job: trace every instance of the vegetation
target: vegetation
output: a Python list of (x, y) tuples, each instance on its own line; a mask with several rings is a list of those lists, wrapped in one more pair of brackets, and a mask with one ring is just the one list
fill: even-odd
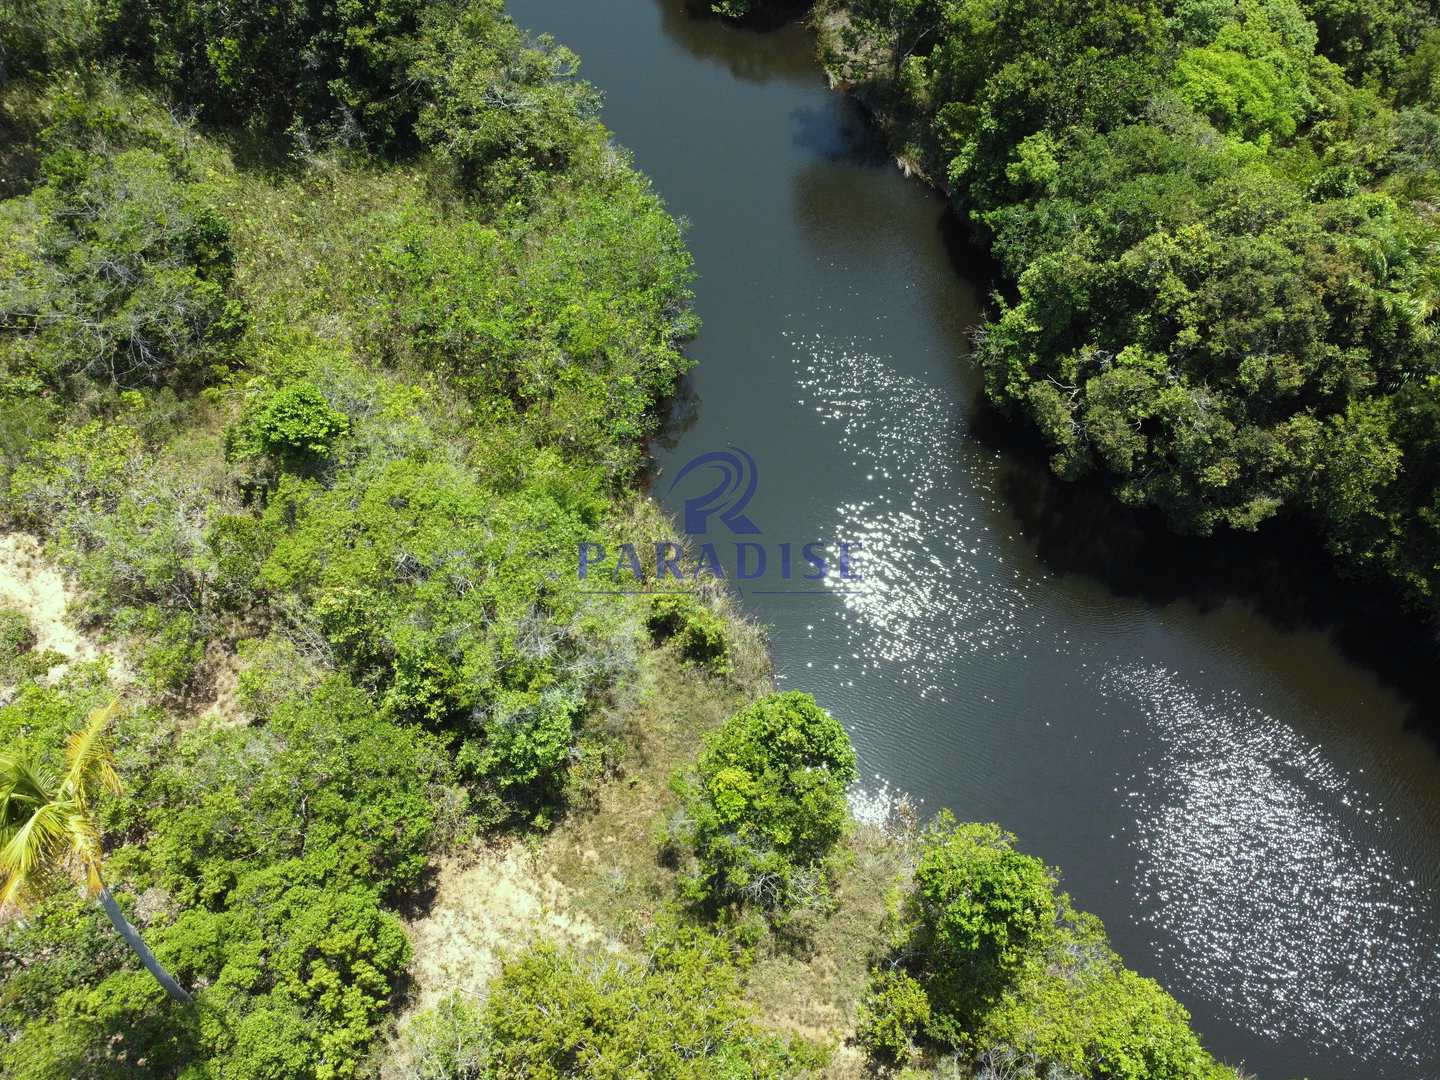
[(659, 928), (646, 939), (644, 961), (635, 967), (604, 961), (589, 966), (549, 945), (535, 947), (506, 964), (481, 1009), (455, 998), (418, 1020), (419, 1067), (434, 1076), (505, 1076), (546, 1078), (643, 1075), (657, 1078), (803, 1075), (825, 1060), (823, 1054), (799, 1040), (788, 1040), (760, 1029), (737, 994), (745, 961), (725, 939), (702, 929), (683, 929), (672, 925)]
[(119, 782), (105, 731), (116, 709), (115, 703), (92, 712), (85, 725), (69, 736), (59, 768), (29, 747), (0, 756), (0, 874), (0, 905), (42, 893), (54, 879), (75, 871), (83, 876), (87, 894), (99, 900), (113, 926), (171, 998), (185, 1006), (194, 1004), (191, 997), (157, 961), (133, 926), (125, 919), (103, 878), (99, 830), (95, 818), (95, 805), (102, 791), (119, 792)]
[(959, 1050), (976, 1059), (1018, 1061), (1033, 1075), (1084, 1075), (1130, 1080), (1234, 1076), (1233, 1072), (1211, 1061), (1190, 1030), (1187, 1013), (1155, 983), (1124, 969), (1108, 946), (1098, 920), (1073, 910), (1066, 896), (1055, 894), (1053, 877), (1040, 861), (1014, 849), (1013, 838), (994, 825), (958, 824), (944, 812), (920, 836), (913, 884), (901, 895), (893, 922), (891, 950), (880, 959), (861, 1010), (860, 1037), (873, 1053), (887, 1060), (909, 1060), (921, 1045)]
[[(520, 941), (480, 1005), (456, 997), (404, 1027), (422, 1076), (809, 1075), (826, 1068), (832, 1048), (773, 1029), (756, 999), (806, 980), (805, 940), (834, 966), (844, 1036), (891, 878), (912, 894), (862, 1014), (861, 1035), (883, 1056), (1010, 1048), (1101, 1076), (1149, 1076), (1150, 1054), (1210, 1069), (1173, 1000), (1119, 966), (1097, 926), (1054, 897), (1052, 875), (991, 827), (936, 826), (928, 841), (855, 830), (845, 801), (856, 758), (842, 726), (804, 693), (768, 694), (758, 634), (713, 594), (598, 600), (579, 590), (573, 559), (579, 541), (617, 537), (657, 514), (633, 489), (655, 405), (686, 368), (691, 269), (679, 227), (596, 118), (598, 94), (575, 77), (574, 54), (517, 30), (496, 0), (222, 6), (206, 0), (45, 0), (0, 11), (0, 196), (0, 517), (38, 536), (81, 597), (73, 615), (108, 657), (88, 664), (34, 651), (38, 632), (22, 611), (1, 611), (0, 866), (26, 910), (0, 914), (0, 1071), (23, 1080), (100, 1076), (342, 1080), (384, 1069), (413, 954), (401, 913), (423, 917), (441, 858), (509, 839), (571, 859), (585, 830), (630, 831), (592, 897), (609, 951)], [(1274, 112), (1246, 107), (1234, 123), (1287, 137)], [(655, 859), (653, 826), (669, 814), (671, 867)], [(1428, 101), (1427, 69), (1404, 67), (1406, 92)], [(709, 730), (670, 796), (663, 781)], [(1219, 92), (1196, 58), (1193, 96)], [(73, 885), (80, 872), (110, 923)]]
[(698, 867), (684, 885), (688, 898), (706, 904), (746, 901), (770, 910), (817, 903), (826, 893), (827, 859), (844, 835), (850, 818), (844, 792), (857, 777), (854, 751), (843, 728), (806, 693), (791, 691), (769, 695), (740, 711), (706, 741), (693, 776), (676, 778), (684, 814), (673, 830), (676, 841), (693, 849)]
[(1437, 258), (1434, 63), (1440, 8), (1417, 2), (1298, 3), (1293, 0), (974, 4), (959, 0), (836, 0), (821, 7), (829, 66), (887, 116), (903, 154), (945, 188), (997, 257), (1004, 287), (974, 343), (991, 401), (1029, 420), (1051, 449), (1054, 470), (1067, 479), (1098, 472), (1125, 504), (1157, 508), (1183, 531), (1252, 530), (1284, 514), (1311, 518), (1343, 565), (1392, 584), (1415, 604), (1433, 609), (1440, 582), (1440, 384), (1437, 369), (1440, 268)]

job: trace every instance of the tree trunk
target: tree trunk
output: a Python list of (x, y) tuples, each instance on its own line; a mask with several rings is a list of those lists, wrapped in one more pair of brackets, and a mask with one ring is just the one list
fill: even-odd
[(100, 903), (116, 930), (141, 960), (146, 968), (172, 999), (188, 1007), (193, 1007), (194, 1001), (190, 994), (164, 969), (144, 942), (136, 928), (126, 919), (107, 886), (102, 885), (99, 895)]

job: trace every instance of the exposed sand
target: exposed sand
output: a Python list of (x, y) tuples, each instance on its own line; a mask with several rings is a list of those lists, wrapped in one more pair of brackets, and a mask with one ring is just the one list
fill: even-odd
[(94, 659), (99, 651), (93, 642), (76, 630), (66, 616), (74, 595), (59, 570), (48, 562), (37, 539), (29, 534), (14, 532), (0, 535), (0, 603), (20, 609), (27, 615), (37, 636), (36, 650), (55, 650), (70, 661)]
[(413, 1010), (424, 1010), (452, 991), (478, 996), (499, 969), (501, 955), (518, 951), (540, 938), (576, 946), (608, 946), (604, 933), (582, 914), (570, 909), (568, 889), (553, 874), (553, 868), (539, 868), (523, 844), (515, 843), (503, 849), (488, 850), (463, 863), (452, 861), (441, 865), (437, 892), (427, 914), (407, 925), (414, 956), (409, 970), (414, 981)]

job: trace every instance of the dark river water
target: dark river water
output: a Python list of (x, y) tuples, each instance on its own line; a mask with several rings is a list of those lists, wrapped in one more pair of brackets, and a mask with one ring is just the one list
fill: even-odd
[[(689, 229), (703, 329), (671, 444), (661, 447), (655, 491), (677, 515), (704, 487), (669, 483), (699, 453), (737, 446), (751, 457), (757, 487), (743, 515), (759, 532), (715, 539), (760, 541), (771, 554), (768, 574), (742, 586), (745, 609), (769, 626), (780, 683), (812, 691), (852, 732), (871, 791), (907, 791), (929, 812), (948, 805), (963, 819), (996, 819), (1053, 865), (1078, 903), (1102, 916), (1130, 965), (1161, 980), (1187, 1007), (1212, 1051), (1265, 1077), (1440, 1077), (1440, 765), (1432, 738), (1409, 730), (1432, 672), (1413, 670), (1405, 693), (1304, 618), (1278, 619), (1233, 579), (1282, 577), (1290, 561), (1228, 539), (1191, 561), (1184, 546), (1158, 560), (1101, 498), (1052, 485), (1033, 464), (987, 437), (967, 350), (986, 270), (947, 226), (941, 199), (894, 168), (853, 104), (826, 89), (808, 33), (796, 25), (763, 34), (689, 16), (675, 0), (510, 0), (516, 21), (578, 50), (585, 75), (606, 93), (605, 119)], [(859, 581), (785, 579), (776, 569), (780, 544), (818, 540), (862, 545), (851, 568)], [(1383, 660), (1391, 652), (1362, 625), (1351, 636)]]

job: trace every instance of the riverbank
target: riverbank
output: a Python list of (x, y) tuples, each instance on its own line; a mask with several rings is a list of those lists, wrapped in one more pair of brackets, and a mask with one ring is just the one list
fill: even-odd
[[(1377, 112), (1376, 127), (1403, 145), (1401, 109), (1413, 103), (1391, 83), (1363, 92), (1350, 87), (1311, 37), (1282, 44), (1329, 86), (1324, 103), (1301, 109), (1273, 144), (1186, 97), (1209, 31), (1179, 26), (1104, 45), (1087, 61), (1063, 42), (1049, 60), (988, 37), (1046, 32), (973, 22), (929, 8), (862, 8), (832, 0), (814, 5), (808, 18), (830, 83), (862, 103), (886, 138), (902, 171), (941, 190), (997, 262), (995, 302), (976, 332), (973, 352), (992, 404), (1039, 436), (1056, 473), (1067, 480), (1095, 476), (1122, 506), (1154, 509), (1179, 533), (1227, 539), (1277, 522), (1306, 525), (1320, 537), (1339, 570), (1378, 594), (1376, 603), (1408, 607), (1418, 627), (1435, 622), (1426, 534), (1415, 518), (1434, 486), (1435, 456), (1429, 436), (1393, 430), (1380, 437), (1389, 465), (1366, 472), (1365, 488), (1342, 497), (1332, 488), (1353, 455), (1366, 455), (1335, 415), (1335, 391), (1314, 373), (1301, 345), (1231, 334), (1223, 317), (1198, 316), (1179, 346), (1158, 328), (1143, 297), (1155, 282), (1128, 281), (1121, 264), (1146, 231), (1125, 227), (1123, 208), (1095, 208), (1089, 229), (1112, 238), (1104, 251), (1069, 250), (1050, 217), (1089, 200), (1087, 185), (1127, 189), (1156, 208), (1158, 236), (1189, 227), (1224, 233), (1195, 190), (1264, 167), (1293, 184), (1292, 165), (1311, 148), (1348, 95)], [(1186, 448), (1174, 408), (1160, 403), (1145, 375), (1126, 391), (1133, 403), (1108, 412), (1101, 386), (1120, 378), (1068, 351), (1081, 339), (1108, 356), (1154, 354), (1174, 389), (1186, 386), (1190, 371), (1237, 364), (1244, 350), (1296, 349), (1294, 383), (1287, 389), (1211, 387), (1217, 414), (1206, 452)], [(1368, 350), (1380, 407), (1428, 415), (1436, 392), (1420, 376), (1389, 370), (1385, 346), (1351, 329), (1341, 303), (1316, 282), (1312, 312), (1294, 280), (1289, 311), (1262, 289), (1234, 302), (1253, 306), (1255, 320), (1286, 320), (1354, 350)], [(1430, 234), (1426, 176), (1408, 173), (1398, 159), (1361, 168), (1353, 191), (1328, 195), (1311, 186), (1315, 214), (1333, 213), (1363, 188), (1376, 207), (1386, 207), (1398, 236)], [(1056, 65), (1052, 82), (1116, 67), (1117, 101), (1069, 112), (1034, 83), (1025, 65)], [(1415, 319), (1392, 328), (1412, 347), (1418, 372), (1433, 329), (1421, 288)], [(1201, 145), (1215, 139), (1239, 152), (1258, 145), (1266, 161), (1220, 163), (1204, 178)], [(1054, 327), (1040, 309), (1041, 269), (1072, 279), (1072, 297), (1047, 296), (1046, 308), (1066, 313)], [(1137, 290), (1124, 327), (1088, 298), (1118, 288)], [(1207, 304), (1203, 287), (1176, 264), (1172, 281), (1201, 308), (1178, 306), (1169, 314), (1183, 323)], [(1384, 273), (1371, 282), (1377, 296), (1412, 289), (1410, 272)], [(1230, 352), (1201, 361), (1188, 351), (1229, 333)], [(1266, 440), (1277, 457), (1262, 467), (1243, 448), (1247, 438)], [(1368, 242), (1358, 234), (1336, 240), (1334, 258), (1350, 258)], [(1123, 411), (1135, 433), (1122, 448), (1107, 432)], [(1002, 110), (985, 80), (1018, 78)], [(1152, 37), (1189, 50), (1176, 67)], [(1423, 244), (1406, 255), (1416, 275), (1425, 276)], [(1160, 140), (1131, 161), (1125, 141)], [(1092, 263), (1110, 268), (1083, 282), (1078, 275)], [(1374, 136), (1399, 155), (1381, 136), (1348, 133), (1355, 146)], [(1073, 37), (1091, 33), (1088, 24), (1066, 31)], [(1350, 230), (1337, 219), (1327, 230)], [(1248, 31), (1271, 35), (1269, 24)]]

